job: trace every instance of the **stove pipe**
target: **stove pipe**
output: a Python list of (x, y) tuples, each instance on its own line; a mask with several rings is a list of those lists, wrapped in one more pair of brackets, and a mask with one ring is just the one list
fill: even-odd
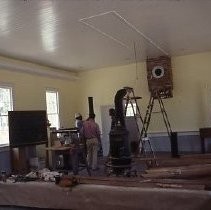
[(111, 165), (112, 169), (115, 174), (123, 174), (126, 169), (130, 169), (131, 165), (131, 157), (130, 146), (128, 136), (129, 133), (126, 128), (125, 123), (125, 119), (123, 105), (123, 99), (126, 94), (126, 90), (124, 89), (120, 89), (116, 94), (114, 99), (115, 105), (115, 126), (112, 126), (109, 134), (110, 144), (110, 153)]
[(88, 97), (89, 113), (89, 115), (93, 115), (94, 114), (93, 101), (93, 97)]
[(124, 117), (123, 104), (123, 98), (126, 94), (127, 93), (125, 89), (121, 89), (119, 90), (118, 90), (115, 96), (114, 103), (115, 101), (115, 116), (117, 125), (119, 124), (120, 127), (125, 128), (125, 121)]

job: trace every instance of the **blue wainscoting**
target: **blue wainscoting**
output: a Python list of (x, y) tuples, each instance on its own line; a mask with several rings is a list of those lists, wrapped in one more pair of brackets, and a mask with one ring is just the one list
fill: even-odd
[[(201, 153), (201, 142), (199, 134), (199, 132), (195, 131), (197, 132), (192, 131), (194, 132), (178, 132), (178, 149), (179, 153)], [(171, 152), (171, 147), (170, 140), (166, 133), (152, 133), (154, 134), (149, 134), (151, 141), (153, 147), (155, 151), (160, 152)], [(205, 139), (205, 144), (206, 152), (210, 152), (211, 154), (211, 139)]]
[(6, 173), (11, 173), (11, 167), (10, 154), (9, 147), (1, 147), (0, 150), (0, 171), (6, 171)]

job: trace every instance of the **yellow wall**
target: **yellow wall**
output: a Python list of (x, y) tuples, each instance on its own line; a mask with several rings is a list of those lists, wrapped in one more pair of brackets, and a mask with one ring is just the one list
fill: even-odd
[(76, 97), (75, 86), (76, 88), (76, 82), (47, 77), (45, 76), (41, 76), (33, 74), (23, 73), (1, 69), (0, 70), (0, 84), (7, 84), (12, 85), (14, 92), (13, 91), (14, 101), (14, 110), (46, 110), (46, 106), (45, 95), (46, 88), (54, 88), (59, 91), (60, 111), (60, 116), (61, 126), (68, 127), (73, 126), (74, 120), (74, 115), (76, 107), (75, 99)]
[[(185, 56), (172, 57), (172, 65), (174, 88), (173, 92), (174, 96), (173, 98), (164, 100), (165, 107), (167, 111), (172, 128), (175, 131), (197, 131), (200, 127), (211, 126), (211, 100), (211, 52), (204, 53)], [(144, 97), (140, 102), (140, 107), (143, 114), (144, 114), (149, 98), (148, 87), (146, 77), (146, 67), (145, 63), (138, 63), (137, 72), (134, 64), (125, 66), (112, 67), (84, 72), (80, 73), (80, 79), (78, 82), (78, 89), (81, 96), (78, 101), (78, 107), (86, 117), (88, 113), (88, 106), (87, 97), (91, 95), (94, 99), (94, 108), (97, 116), (96, 120), (100, 123), (101, 122), (100, 113), (100, 106), (107, 105), (113, 105), (114, 96), (117, 90), (125, 86), (129, 86), (134, 88), (136, 95)], [(150, 127), (151, 132), (159, 132), (166, 131), (162, 118), (160, 114), (155, 114), (154, 113)]]
[[(10, 83), (14, 88), (14, 110), (21, 110), (46, 109), (45, 98), (45, 92), (46, 88), (53, 88), (58, 89), (60, 98), (60, 108), (61, 126), (68, 127), (74, 125), (74, 112), (81, 112), (86, 118), (88, 115), (88, 96), (94, 97), (94, 108), (97, 116), (96, 119), (101, 125), (100, 107), (106, 105), (112, 105), (116, 91), (125, 86), (130, 86), (134, 88), (136, 95), (144, 97), (139, 102), (143, 116), (149, 99), (148, 85), (146, 78), (146, 65), (144, 61), (143, 63), (138, 63), (137, 70), (135, 64), (101, 69), (84, 72), (79, 73), (80, 79), (75, 81), (64, 80), (31, 74), (17, 72), (0, 69), (0, 83)], [(203, 53), (185, 56), (173, 57), (172, 62), (174, 89), (174, 98), (164, 100), (165, 105), (173, 130), (178, 131), (195, 131), (200, 127), (211, 126), (211, 52), (207, 53)], [(150, 131), (157, 132), (166, 131), (162, 118), (159, 114), (154, 114), (152, 122), (150, 126)]]

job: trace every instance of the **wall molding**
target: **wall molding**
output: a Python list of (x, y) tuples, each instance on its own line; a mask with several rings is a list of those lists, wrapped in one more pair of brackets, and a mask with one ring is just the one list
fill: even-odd
[(6, 144), (2, 145), (4, 144), (0, 145), (0, 152), (6, 152), (10, 151), (10, 148), (8, 144)]
[[(196, 136), (200, 135), (199, 132), (200, 131), (178, 131), (177, 134), (178, 132), (178, 136), (186, 136), (195, 135), (193, 136), (197, 135)], [(150, 133), (149, 131), (149, 137), (161, 137), (168, 136), (167, 132), (152, 132)]]
[(72, 81), (79, 79), (77, 73), (51, 67), (49, 67), (33, 63), (19, 60), (17, 60), (1, 56), (0, 57), (0, 68), (3, 69), (11, 71), (26, 73), (39, 75), (41, 76), (45, 76), (49, 77), (54, 78), (65, 80), (74, 80)]

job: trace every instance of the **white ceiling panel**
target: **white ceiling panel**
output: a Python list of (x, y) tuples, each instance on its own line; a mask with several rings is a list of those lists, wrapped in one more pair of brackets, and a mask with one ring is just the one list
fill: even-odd
[(0, 55), (35, 63), (76, 72), (116, 65), (122, 65), (134, 62), (134, 43), (137, 53), (137, 60), (144, 61), (147, 57), (153, 57), (164, 54), (175, 55), (183, 55), (207, 51), (211, 51), (211, 0), (205, 0), (201, 1), (195, 0), (0, 0)]

